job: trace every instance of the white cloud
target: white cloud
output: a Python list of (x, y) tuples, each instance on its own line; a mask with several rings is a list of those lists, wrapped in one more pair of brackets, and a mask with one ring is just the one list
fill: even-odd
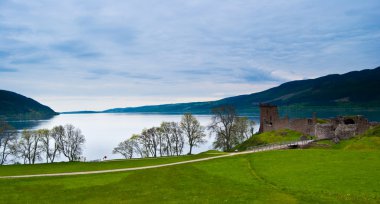
[[(4, 88), (22, 93), (32, 97), (37, 97), (59, 111), (87, 109), (91, 106), (95, 109), (112, 107), (173, 102), (177, 101), (206, 100), (259, 91), (289, 80), (312, 78), (332, 73), (342, 73), (356, 69), (373, 68), (380, 64), (378, 56), (380, 49), (379, 40), (380, 26), (379, 1), (373, 0), (364, 2), (350, 1), (302, 1), (298, 0), (286, 1), (248, 1), (244, 0), (224, 1), (209, 0), (201, 1), (181, 1), (177, 0), (159, 1), (112, 1), (77, 1), (71, 0), (59, 1), (39, 0), (31, 1), (5, 0), (0, 3), (0, 70), (16, 70), (16, 72), (0, 72), (0, 79)], [(89, 105), (83, 101), (98, 98)], [(79, 95), (83, 103), (75, 102)], [(65, 98), (56, 102), (54, 98)]]

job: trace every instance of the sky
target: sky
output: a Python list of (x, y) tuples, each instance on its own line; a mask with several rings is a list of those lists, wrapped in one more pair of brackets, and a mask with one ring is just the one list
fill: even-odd
[(32, 0), (0, 0), (0, 89), (13, 91), (32, 98), (58, 111), (93, 110), (156, 104), (213, 100), (231, 96), (262, 91), (288, 81), (313, 78), (335, 73), (344, 73), (355, 70), (370, 69), (380, 66), (380, 0), (276, 0), (272, 1), (240, 0), (109, 0)]

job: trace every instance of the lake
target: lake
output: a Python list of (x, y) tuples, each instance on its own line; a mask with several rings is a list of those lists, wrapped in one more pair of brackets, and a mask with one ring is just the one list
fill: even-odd
[[(181, 119), (182, 115), (141, 114), (104, 113), (99, 113), (97, 114), (63, 114), (56, 116), (49, 120), (29, 121), (15, 121), (10, 124), (14, 125), (17, 129), (29, 128), (30, 129), (38, 129), (45, 128), (50, 129), (55, 126), (59, 125), (72, 124), (76, 127), (81, 129), (86, 139), (84, 147), (83, 155), (88, 160), (95, 160), (103, 158), (105, 156), (110, 159), (119, 159), (123, 156), (112, 154), (113, 148), (117, 146), (122, 141), (127, 139), (133, 135), (131, 134), (139, 134), (145, 128), (149, 128), (154, 126), (158, 126), (164, 121), (172, 122), (170, 121), (179, 122)], [(207, 136), (207, 142), (198, 147), (194, 147), (193, 153), (198, 153), (212, 149), (213, 136)], [(211, 115), (195, 115), (195, 116), (203, 126), (209, 125), (211, 121)], [(257, 125), (255, 129), (257, 132), (259, 123), (257, 116), (250, 119), (256, 120)], [(189, 151), (188, 146), (186, 146), (183, 153), (185, 154)], [(64, 160), (66, 158), (59, 158)]]
[[(180, 122), (182, 115), (156, 114), (113, 113), (98, 113), (96, 114), (62, 114), (54, 117), (48, 120), (20, 121), (14, 121), (10, 123), (19, 130), (26, 129), (38, 129), (45, 128), (50, 129), (55, 126), (59, 125), (72, 124), (76, 127), (81, 129), (86, 139), (83, 155), (88, 160), (95, 160), (100, 159), (106, 156), (111, 159), (118, 159), (123, 157), (112, 153), (113, 148), (117, 146), (119, 142), (126, 140), (134, 134), (139, 134), (145, 128), (149, 128), (155, 126), (159, 126), (163, 121), (172, 122)], [(311, 117), (313, 112), (318, 112), (317, 116), (329, 118), (338, 115), (363, 115), (373, 121), (380, 121), (380, 113), (379, 109), (361, 108), (363, 109), (324, 109), (312, 110), (304, 109), (290, 112), (284, 108), (279, 110), (282, 111), (282, 116), (287, 115), (294, 117)], [(207, 142), (193, 149), (193, 153), (198, 153), (212, 149), (213, 136), (207, 136)], [(211, 122), (211, 115), (195, 115), (202, 125), (207, 127)], [(259, 115), (248, 117), (256, 122), (255, 130), (258, 131), (259, 121)], [(189, 151), (188, 146), (185, 146), (184, 155)]]

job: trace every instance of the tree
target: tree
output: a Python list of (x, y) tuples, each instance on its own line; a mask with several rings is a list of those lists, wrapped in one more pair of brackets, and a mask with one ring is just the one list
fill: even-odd
[(149, 156), (149, 154), (147, 150), (146, 150), (142, 144), (143, 143), (139, 140), (141, 140), (140, 135), (136, 134), (133, 134), (131, 138), (129, 139), (133, 148), (133, 152), (140, 156), (142, 158)]
[(162, 122), (160, 126), (161, 137), (165, 141), (161, 143), (164, 145), (165, 154), (168, 156), (172, 155), (172, 147), (171, 140), (172, 134), (171, 123), (169, 122)]
[[(59, 142), (65, 135), (65, 129), (62, 125), (53, 127), (51, 131), (50, 132), (50, 137), (53, 142), (49, 142), (54, 144), (49, 144), (47, 145), (45, 140), (44, 142), (46, 146), (45, 146), (49, 152), (48, 156), (51, 163), (53, 163), (56, 157), (59, 156), (60, 150)], [(52, 146), (51, 148), (49, 147)]]
[(0, 121), (0, 165), (2, 165), (6, 163), (9, 155), (14, 155), (15, 153), (15, 147), (17, 140), (17, 131), (10, 125), (4, 121)]
[(154, 127), (158, 145), (158, 148), (160, 156), (161, 157), (169, 154), (166, 154), (168, 149), (166, 137), (164, 130), (163, 131), (162, 127)]
[(212, 122), (208, 128), (211, 132), (216, 134), (216, 139), (214, 142), (214, 147), (220, 149), (224, 151), (230, 151), (235, 145), (239, 144), (246, 139), (250, 137), (250, 133), (255, 131), (253, 130), (254, 122), (251, 122), (248, 118), (244, 117), (239, 117), (236, 113), (235, 109), (231, 106), (223, 106), (212, 109), (213, 116), (212, 117)]
[(255, 127), (255, 122), (251, 120), (247, 117), (236, 117), (235, 122), (234, 129), (239, 136), (237, 137), (247, 141), (255, 132), (254, 125)]
[(162, 122), (160, 126), (161, 135), (164, 141), (162, 142), (165, 155), (169, 156), (178, 155), (182, 154), (183, 151), (184, 141), (183, 133), (181, 129), (178, 124), (179, 123), (173, 122)]
[(37, 131), (26, 130), (22, 130), (21, 137), (17, 147), (17, 150), (20, 157), (24, 160), (24, 164), (28, 163), (29, 164), (33, 164), (37, 161), (35, 160), (40, 160), (40, 154), (41, 152), (39, 147), (40, 139), (41, 139), (37, 133)]
[(187, 114), (184, 114), (180, 123), (180, 126), (187, 138), (189, 146), (189, 154), (192, 154), (192, 149), (194, 146), (198, 146), (200, 144), (204, 143), (205, 141), (206, 134), (204, 132), (204, 127), (200, 125), (199, 121), (190, 113), (185, 113)]
[(181, 155), (183, 153), (183, 149), (185, 141), (183, 134), (183, 132), (180, 127), (178, 123), (174, 122), (171, 122), (170, 125), (171, 135), (172, 135), (170, 140), (171, 140), (172, 147), (173, 153), (174, 154), (177, 156)]
[(50, 135), (50, 131), (47, 129), (40, 129), (36, 131), (36, 133), (41, 139), (42, 144), (41, 147), (41, 151), (46, 153), (46, 158), (45, 156), (46, 162), (47, 163), (48, 163), (50, 158), (50, 144), (52, 143)]
[(158, 129), (155, 127), (151, 127), (153, 128), (145, 129), (143, 130), (140, 136), (140, 140), (144, 147), (148, 153), (148, 157), (150, 155), (154, 157), (157, 157), (157, 152), (159, 145), (158, 136), (158, 132), (157, 134)]
[(58, 138), (58, 144), (60, 152), (70, 161), (77, 161), (79, 160), (82, 153), (82, 145), (83, 145), (85, 141), (85, 137), (84, 136), (79, 128), (75, 128), (72, 124), (66, 124), (64, 128), (64, 132), (65, 134), (60, 138)]
[(131, 159), (133, 156), (133, 150), (134, 150), (132, 142), (130, 139), (124, 141), (119, 143), (117, 147), (114, 148), (113, 153), (114, 154), (119, 154), (123, 155), (126, 159)]

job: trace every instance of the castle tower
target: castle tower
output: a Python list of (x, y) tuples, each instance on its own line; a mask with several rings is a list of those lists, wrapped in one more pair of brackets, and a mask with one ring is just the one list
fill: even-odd
[(260, 109), (260, 127), (259, 132), (261, 133), (273, 129), (273, 123), (279, 120), (279, 115), (277, 106), (269, 104), (262, 103), (259, 105)]

